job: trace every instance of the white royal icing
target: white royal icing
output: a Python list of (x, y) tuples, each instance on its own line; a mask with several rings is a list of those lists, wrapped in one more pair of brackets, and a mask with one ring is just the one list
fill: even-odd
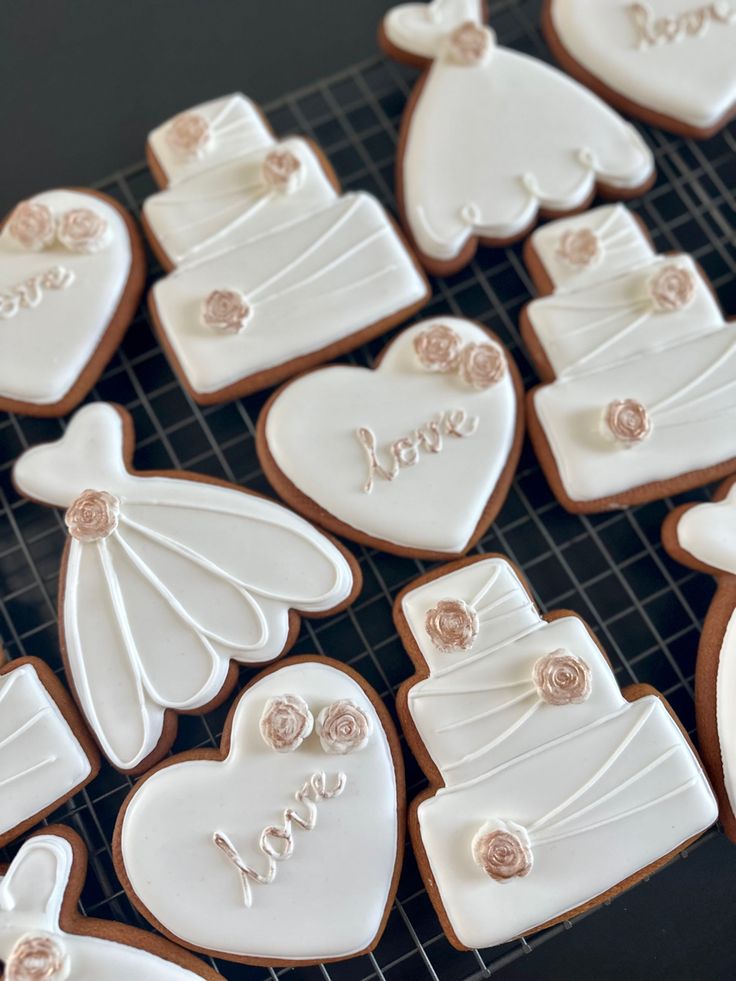
[[(336, 518), (364, 534), (404, 548), (459, 553), (465, 549), (507, 463), (513, 443), (518, 409), (512, 377), (507, 367), (500, 381), (481, 391), (470, 387), (456, 372), (444, 373), (424, 369), (415, 354), (414, 339), (435, 322), (450, 326), (465, 343), (489, 343), (488, 335), (469, 321), (450, 317), (422, 322), (403, 331), (390, 346), (376, 370), (336, 364), (310, 373), (289, 384), (271, 404), (266, 419), (265, 440), (277, 466), (296, 487)], [(444, 413), (464, 412), (463, 431), (475, 430), (465, 438), (444, 437), (440, 452), (417, 451), (416, 465), (401, 468), (391, 482), (374, 473), (372, 491), (366, 494), (366, 480), (371, 476), (366, 449), (356, 433), (367, 427), (375, 437), (377, 457), (386, 469), (391, 464), (390, 445)]]
[(736, 98), (736, 5), (728, 0), (710, 3), (699, 0), (649, 0), (645, 3), (633, 3), (628, 0), (600, 0), (593, 10), (589, 0), (552, 0), (551, 14), (554, 30), (571, 56), (608, 87), (647, 108), (694, 127), (709, 128), (728, 113)]
[(88, 488), (117, 496), (120, 508), (117, 526), (109, 537), (87, 543), (71, 538), (62, 604), (67, 656), (78, 698), (89, 723), (108, 758), (121, 769), (133, 769), (154, 750), (161, 736), (165, 709), (193, 711), (212, 701), (224, 684), (231, 659), (253, 664), (269, 660), (280, 654), (288, 637), (290, 607), (307, 613), (331, 610), (349, 597), (353, 584), (352, 572), (342, 553), (310, 524), (274, 502), (227, 487), (171, 477), (140, 477), (127, 472), (123, 457), (123, 421), (113, 407), (98, 402), (78, 411), (61, 440), (28, 450), (15, 464), (14, 479), (21, 492), (45, 503), (67, 508)]
[(42, 683), (32, 664), (23, 664), (0, 676), (0, 796), (2, 800), (0, 811), (0, 837), (44, 810), (70, 793), (90, 775), (92, 765), (61, 711)]
[[(544, 621), (511, 565), (499, 556), (467, 564), (405, 593), (401, 610), (429, 674), (409, 689), (406, 703), (419, 736), (446, 785), (418, 806), (417, 817), (432, 876), (455, 935), (469, 948), (500, 944), (592, 899), (663, 856), (712, 823), (716, 813), (714, 798), (695, 756), (663, 704), (653, 695), (629, 704), (619, 692), (612, 670), (580, 619), (567, 616)], [(500, 882), (486, 874), (474, 861), (473, 846), (478, 833), (497, 827), (514, 829), (531, 852), (527, 872)], [(558, 705), (542, 697), (533, 679), (538, 661), (557, 654), (572, 655), (587, 668), (588, 686), (577, 702)], [(443, 651), (437, 645), (430, 613), (443, 600), (460, 600), (477, 615), (478, 630), (469, 646)]]
[(189, 981), (202, 976), (141, 949), (101, 938), (65, 932), (60, 925), (63, 899), (72, 873), (73, 859), (72, 847), (65, 838), (51, 834), (33, 837), (23, 845), (4, 876), (0, 878), (0, 962), (7, 962), (16, 944), (26, 937), (47, 937), (66, 959), (66, 973), (43, 975), (52, 979), (60, 977), (81, 981), (126, 981), (135, 976), (156, 981)]
[(35, 195), (30, 201), (48, 206), (55, 218), (72, 209), (89, 209), (108, 223), (105, 246), (96, 252), (73, 251), (63, 247), (57, 239), (40, 251), (26, 250), (14, 239), (7, 222), (0, 235), (0, 304), (7, 311), (5, 294), (59, 267), (66, 273), (64, 286), (55, 288), (41, 288), (32, 305), (21, 307), (14, 316), (0, 318), (0, 398), (17, 400), (41, 406), (59, 402), (74, 386), (79, 376), (103, 338), (117, 308), (129, 277), (132, 257), (130, 235), (121, 214), (100, 198), (79, 191), (55, 190)]
[[(379, 929), (389, 897), (397, 854), (397, 786), (391, 750), (379, 718), (371, 702), (355, 680), (331, 665), (312, 662), (288, 664), (258, 680), (239, 700), (232, 723), (230, 750), (225, 761), (176, 761), (150, 776), (133, 795), (122, 818), (121, 843), (125, 871), (135, 895), (166, 930), (185, 943), (227, 956), (301, 961), (346, 957), (370, 947)], [(363, 749), (344, 755), (325, 754), (316, 730), (292, 753), (276, 753), (261, 739), (259, 717), (270, 698), (286, 693), (303, 697), (316, 717), (323, 708), (336, 700), (351, 699), (373, 722), (370, 737)], [(227, 836), (243, 862), (265, 875), (270, 864), (257, 845), (262, 828), (282, 825), (285, 806), (304, 811), (295, 801), (294, 793), (314, 773), (325, 773), (327, 787), (334, 787), (342, 773), (343, 792), (316, 804), (316, 822), (311, 831), (295, 825), (293, 854), (279, 865), (269, 885), (250, 880), (251, 905), (247, 907), (240, 875), (227, 855), (212, 841), (215, 831)]]
[(270, 130), (257, 107), (241, 93), (235, 93), (199, 105), (188, 111), (203, 116), (210, 130), (211, 136), (204, 151), (200, 155), (179, 153), (168, 143), (167, 134), (174, 120), (170, 119), (149, 133), (148, 142), (170, 185), (175, 185), (198, 173), (262, 148), (270, 147), (274, 141)]
[[(451, 7), (438, 3), (430, 5), (447, 21), (447, 33), (433, 46), (437, 49), (416, 104), (412, 107), (402, 162), (404, 211), (413, 236), (423, 253), (440, 262), (454, 259), (472, 236), (507, 239), (519, 235), (534, 221), (540, 207), (564, 211), (584, 205), (598, 180), (621, 190), (635, 189), (648, 180), (653, 171), (653, 157), (638, 133), (588, 90), (535, 58), (496, 45), (491, 33), (491, 53), (476, 65), (459, 64), (449, 52), (448, 37), (453, 27), (467, 19), (480, 23), (479, 4), (471, 18), (464, 3)], [(401, 12), (400, 7), (384, 20), (387, 37), (403, 49), (426, 51), (426, 30), (417, 12), (403, 15), (401, 31), (393, 34)]]
[[(315, 211), (289, 218), (243, 240), (224, 253), (186, 264), (156, 283), (152, 291), (160, 323), (191, 387), (200, 394), (215, 392), (246, 377), (324, 348), (416, 304), (425, 295), (425, 284), (381, 205), (366, 193), (350, 193)], [(200, 324), (200, 304), (214, 289), (238, 290), (252, 308), (252, 316), (243, 332), (225, 336)]]

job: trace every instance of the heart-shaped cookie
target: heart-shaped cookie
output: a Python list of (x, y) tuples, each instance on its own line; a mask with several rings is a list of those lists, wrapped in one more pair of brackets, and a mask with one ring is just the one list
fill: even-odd
[(383, 353), (375, 370), (336, 364), (301, 376), (275, 393), (259, 418), (257, 447), (264, 470), (280, 495), (304, 514), (346, 537), (396, 553), (430, 558), (461, 554), (480, 538), (502, 505), (518, 459), (522, 435), (522, 388), (517, 369), (497, 338), (479, 324), (453, 317), (424, 321), (402, 332)]
[(64, 415), (78, 404), (93, 386), (121, 340), (137, 306), (143, 286), (145, 271), (143, 248), (133, 220), (116, 201), (101, 193), (84, 189), (60, 189), (42, 193), (18, 204), (4, 223), (0, 237), (0, 409), (40, 416)]
[(599, 0), (593, 5), (587, 0), (546, 0), (543, 25), (547, 41), (564, 68), (621, 110), (653, 124), (690, 137), (705, 138), (713, 134), (731, 119), (736, 109), (736, 3), (730, 0), (708, 3), (698, 0), (648, 0), (642, 3), (625, 0)]
[(403, 771), (396, 732), (377, 696), (351, 669), (325, 658), (302, 657), (259, 675), (240, 696), (227, 721), (220, 751), (194, 750), (167, 761), (138, 784), (121, 809), (115, 831), (114, 850), (117, 871), (135, 905), (160, 931), (185, 946), (239, 962), (290, 965), (347, 958), (372, 949), (382, 932), (395, 891), (403, 848), (404, 811)]

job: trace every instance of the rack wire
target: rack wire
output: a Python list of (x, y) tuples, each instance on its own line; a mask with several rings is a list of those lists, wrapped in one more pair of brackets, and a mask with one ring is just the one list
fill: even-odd
[[(694, 729), (693, 674), (699, 632), (713, 589), (709, 578), (681, 568), (664, 554), (658, 534), (671, 500), (601, 516), (569, 516), (556, 504), (527, 444), (509, 497), (496, 522), (474, 552), (503, 551), (525, 570), (543, 609), (570, 607), (587, 618), (610, 655), (619, 683), (649, 682), (665, 694), (692, 735)], [(143, 307), (90, 398), (119, 402), (133, 414), (137, 438), (135, 467), (190, 469), (270, 493), (254, 451), (255, 422), (267, 394), (202, 409), (182, 390), (154, 338)], [(264, 107), (277, 134), (306, 133), (322, 146), (347, 189), (368, 189), (394, 211), (393, 176), (398, 125), (415, 74), (378, 57), (306, 87)], [(40, 655), (63, 677), (57, 638), (56, 603), (59, 563), (65, 535), (60, 514), (20, 499), (11, 483), (11, 464), (26, 447), (60, 436), (65, 420), (39, 420), (11, 415), (0, 418), (0, 631), (8, 656)], [(736, 310), (736, 260), (733, 253), (736, 174), (736, 129), (733, 125), (707, 143), (696, 143), (643, 127), (657, 160), (657, 186), (633, 204), (648, 226), (659, 251), (679, 249), (693, 253), (708, 274), (726, 310)], [(543, 978), (545, 945), (568, 943), (568, 923), (492, 950), (459, 953), (445, 939), (408, 847), (398, 893), (385, 934), (373, 954), (325, 967), (275, 970), (212, 962), (231, 981), (273, 981), (286, 975), (293, 981), (465, 981), (504, 976), (504, 967), (533, 951)], [(364, 591), (348, 611), (323, 621), (304, 621), (294, 653), (319, 651), (351, 664), (373, 684), (393, 714), (396, 690), (412, 669), (391, 622), (391, 602), (402, 587), (426, 570), (427, 564), (353, 546), (365, 579)], [(485, 323), (500, 335), (519, 364), (527, 386), (536, 380), (520, 343), (518, 311), (534, 292), (517, 248), (482, 250), (463, 272), (433, 282), (434, 298), (422, 315), (464, 315)], [(113, 870), (110, 841), (115, 817), (132, 782), (105, 764), (99, 778), (51, 817), (76, 828), (90, 847), (90, 868), (81, 903), (86, 914), (146, 926), (123, 892)], [(501, 43), (550, 60), (538, 29), (540, 0), (499, 0), (491, 3), (491, 20)], [(144, 163), (116, 171), (96, 185), (139, 215), (141, 202), (156, 189)], [(181, 717), (175, 750), (217, 745), (231, 701), (202, 717)], [(424, 780), (416, 762), (405, 752), (409, 800), (423, 788)], [(369, 366), (388, 337), (355, 351), (346, 361)], [(162, 273), (149, 254), (151, 283)], [(688, 497), (706, 498), (707, 488)], [(243, 670), (243, 685), (254, 672)]]

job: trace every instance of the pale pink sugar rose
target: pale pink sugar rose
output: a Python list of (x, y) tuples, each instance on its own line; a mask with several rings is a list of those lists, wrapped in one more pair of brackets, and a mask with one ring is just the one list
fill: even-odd
[(609, 403), (604, 412), (604, 422), (610, 434), (618, 441), (628, 445), (643, 441), (650, 435), (653, 427), (651, 419), (645, 405), (634, 399), (627, 399), (623, 400), (615, 400)]
[(195, 112), (186, 112), (176, 116), (166, 131), (166, 140), (169, 146), (178, 154), (185, 157), (201, 157), (206, 151), (212, 139), (212, 134), (208, 120), (202, 114)]
[(657, 311), (665, 313), (677, 311), (688, 307), (695, 297), (696, 287), (695, 278), (690, 270), (672, 263), (667, 263), (653, 275), (649, 281), (649, 294)]
[(242, 331), (246, 326), (252, 315), (252, 309), (241, 292), (235, 290), (214, 290), (203, 300), (201, 311), (201, 322), (204, 327), (227, 334), (233, 334)]
[(16, 206), (8, 220), (8, 232), (23, 248), (32, 251), (40, 251), (50, 245), (54, 240), (56, 232), (55, 221), (51, 210), (47, 205), (34, 201), (23, 201)]
[(601, 258), (602, 250), (598, 237), (592, 230), (585, 228), (567, 230), (560, 237), (556, 251), (558, 256), (570, 265), (582, 268), (592, 266)]
[(462, 348), (462, 341), (457, 332), (448, 326), (440, 324), (434, 324), (415, 335), (413, 343), (416, 354), (422, 366), (430, 371), (443, 372), (450, 372), (456, 368)]
[(269, 151), (264, 159), (262, 167), (263, 180), (269, 189), (285, 193), (291, 193), (299, 187), (303, 179), (303, 167), (301, 161), (290, 150), (276, 150)]
[(72, 538), (83, 543), (88, 543), (109, 537), (118, 526), (120, 507), (120, 500), (109, 492), (87, 489), (79, 496), (66, 511), (65, 522)]
[(459, 373), (464, 382), (478, 390), (484, 390), (499, 382), (504, 376), (506, 369), (506, 360), (502, 351), (497, 345), (489, 343), (468, 343), (463, 349), (459, 364)]
[(556, 706), (582, 703), (588, 699), (591, 692), (592, 682), (590, 668), (583, 659), (564, 649), (558, 649), (538, 659), (534, 664), (532, 678), (538, 694), (544, 702)]
[(312, 732), (314, 724), (313, 716), (305, 700), (298, 695), (286, 694), (270, 698), (264, 707), (259, 724), (261, 735), (265, 743), (276, 752), (285, 753), (295, 751)]
[(449, 45), (452, 56), (455, 61), (466, 66), (475, 66), (484, 60), (491, 43), (491, 36), (489, 31), (471, 21), (467, 21), (456, 28), (449, 36)]
[(58, 940), (46, 934), (29, 934), (16, 942), (5, 964), (4, 981), (65, 981), (69, 976), (69, 960)]
[(482, 826), (473, 839), (472, 844), (472, 855), (475, 862), (485, 874), (496, 881), (503, 883), (518, 877), (524, 877), (531, 872), (533, 865), (533, 856), (529, 836), (525, 828), (515, 822), (497, 819), (493, 819)]
[(77, 208), (65, 212), (61, 217), (58, 224), (57, 235), (60, 243), (70, 251), (92, 253), (99, 251), (105, 247), (109, 239), (109, 227), (107, 222), (103, 217), (93, 210), (85, 208)]
[(438, 602), (436, 606), (428, 610), (425, 619), (425, 629), (434, 646), (443, 653), (455, 651), (466, 651), (471, 648), (478, 634), (479, 622), (476, 611), (462, 600), (456, 599), (443, 599)]
[(364, 748), (368, 741), (372, 732), (372, 723), (367, 714), (353, 700), (341, 699), (322, 709), (317, 718), (317, 732), (324, 752), (343, 755)]

